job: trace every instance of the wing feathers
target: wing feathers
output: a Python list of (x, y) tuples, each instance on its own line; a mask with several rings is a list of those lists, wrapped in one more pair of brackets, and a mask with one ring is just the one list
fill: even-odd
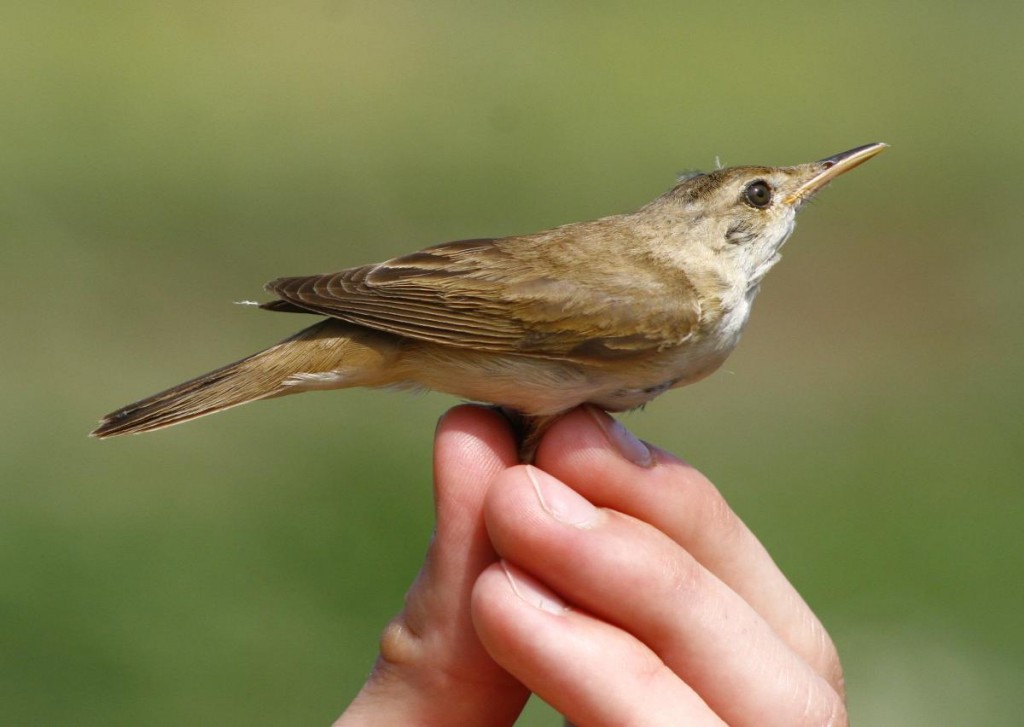
[(382, 263), (324, 275), (280, 278), (265, 286), (281, 299), (264, 305), (270, 310), (306, 310), (412, 339), (488, 351), (570, 359), (592, 359), (635, 355), (683, 342), (699, 324), (699, 310), (687, 279), (661, 279), (648, 272), (646, 280), (622, 273), (623, 261), (597, 261), (581, 247), (580, 238), (559, 238), (556, 230), (530, 237), (461, 241), (430, 248)]

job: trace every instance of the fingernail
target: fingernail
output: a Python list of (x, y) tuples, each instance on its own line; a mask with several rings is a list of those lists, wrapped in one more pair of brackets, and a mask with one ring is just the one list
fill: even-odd
[(501, 564), (512, 590), (520, 599), (534, 607), (553, 614), (561, 614), (569, 610), (567, 604), (539, 582), (511, 564), (502, 559)]
[(612, 446), (627, 460), (641, 467), (650, 467), (655, 463), (650, 449), (619, 422), (606, 413), (589, 405), (586, 409), (605, 434)]
[(542, 508), (558, 521), (578, 527), (583, 527), (589, 524), (597, 517), (599, 510), (583, 497), (548, 474), (532, 466), (526, 465), (526, 472), (534, 488)]

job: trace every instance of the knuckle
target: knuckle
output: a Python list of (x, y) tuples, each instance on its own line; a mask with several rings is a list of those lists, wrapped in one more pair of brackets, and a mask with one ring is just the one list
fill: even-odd
[(403, 612), (391, 620), (381, 634), (379, 648), (379, 659), (376, 669), (391, 670), (398, 667), (405, 667), (416, 664), (420, 661), (423, 650), (421, 637), (410, 625)]
[(806, 628), (810, 635), (811, 652), (809, 656), (810, 664), (841, 697), (845, 695), (843, 669), (834, 643), (822, 623), (812, 614), (808, 613)]
[(820, 723), (828, 727), (848, 727), (849, 721), (845, 703), (837, 694), (833, 693), (830, 702), (830, 711), (825, 722)]
[(665, 556), (665, 561), (659, 570), (667, 581), (665, 585), (668, 591), (674, 594), (690, 594), (698, 592), (703, 588), (706, 580), (704, 568), (691, 556), (681, 551), (677, 551)]
[(718, 490), (709, 484), (704, 494), (703, 501), (702, 522), (701, 527), (705, 528), (714, 533), (716, 541), (731, 543), (747, 531), (741, 521)]
[(847, 727), (849, 723), (847, 710), (844, 699), (835, 691), (831, 688), (823, 688), (823, 684), (818, 683), (810, 687), (803, 717), (799, 723), (808, 727)]
[(684, 477), (676, 475), (668, 484), (672, 491), (673, 509), (685, 541), (696, 541), (712, 537), (717, 542), (734, 540), (745, 528), (726, 500), (714, 484), (702, 476), (696, 477)]

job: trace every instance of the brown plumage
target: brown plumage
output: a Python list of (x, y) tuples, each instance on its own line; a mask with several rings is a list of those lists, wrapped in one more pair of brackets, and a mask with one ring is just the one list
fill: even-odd
[(685, 178), (673, 189), (635, 212), (576, 223), (529, 235), (446, 243), (380, 263), (317, 276), (280, 278), (266, 286), (278, 299), (261, 306), (270, 311), (315, 313), (328, 318), (266, 350), (110, 413), (92, 434), (100, 438), (154, 430), (251, 401), (316, 389), (392, 386), (429, 388), (501, 406), (524, 415), (528, 439), (535, 441), (543, 423), (581, 403), (591, 403), (613, 412), (637, 407), (666, 390), (698, 380), (717, 368), (736, 344), (762, 277), (778, 258), (778, 250), (792, 230), (797, 208), (827, 182), (883, 150), (877, 143), (796, 167), (738, 167)]

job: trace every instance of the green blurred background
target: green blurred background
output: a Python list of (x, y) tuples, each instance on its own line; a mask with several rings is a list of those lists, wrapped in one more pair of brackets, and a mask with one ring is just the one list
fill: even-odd
[[(232, 301), (261, 298), (264, 280), (370, 262), (444, 240), (523, 232), (634, 208), (668, 188), (680, 171), (723, 164), (804, 162), (877, 140), (893, 145), (886, 154), (838, 182), (805, 212), (783, 263), (768, 277), (743, 343), (719, 374), (624, 418), (634, 432), (690, 459), (719, 485), (830, 628), (845, 660), (853, 719), (863, 725), (1018, 724), (1024, 705), (1022, 323), (1023, 7), (1020, 3), (610, 3), (320, 2), (8, 3), (0, 6), (0, 219), (5, 301), (0, 312), (5, 390), (0, 456), (0, 724), (328, 724), (354, 694), (375, 657), (377, 637), (416, 572), (432, 526), (429, 479), (432, 426), (453, 399), (355, 390), (261, 403), (155, 435), (100, 443), (84, 436), (100, 413), (274, 342), (296, 328), (297, 319), (233, 306)], [(552, 710), (533, 703), (521, 724), (556, 725)]]

